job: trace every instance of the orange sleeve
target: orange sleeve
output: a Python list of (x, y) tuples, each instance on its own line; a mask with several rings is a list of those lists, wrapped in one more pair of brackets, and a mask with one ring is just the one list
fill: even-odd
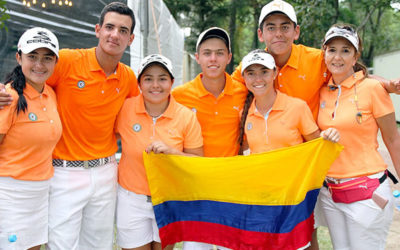
[(131, 97), (138, 96), (140, 92), (138, 86), (138, 82), (136, 77), (132, 70), (129, 71), (130, 77), (132, 80), (131, 87), (130, 85), (130, 90), (128, 94), (127, 98)]
[(241, 82), (243, 84), (244, 84), (244, 80), (241, 73), (242, 63), (240, 63), (236, 68), (234, 72), (231, 75), (232, 79), (236, 81)]
[(319, 129), (314, 119), (311, 111), (307, 104), (303, 101), (301, 101), (299, 107), (299, 113), (298, 111), (299, 119), (299, 130), (302, 135), (308, 135), (313, 133), (317, 130)]
[(394, 112), (394, 107), (391, 99), (390, 96), (384, 87), (380, 84), (375, 84), (375, 85), (372, 91), (370, 92), (371, 94), (372, 111), (374, 118), (378, 118), (383, 116)]
[(12, 103), (9, 105), (3, 106), (3, 109), (0, 109), (0, 134), (7, 134), (7, 133), (11, 126), (13, 122), (14, 118), (14, 114), (16, 114), (16, 108), (18, 99), (18, 95), (14, 92), (11, 91), (9, 85), (6, 89), (6, 91), (12, 95), (13, 99)]
[(202, 146), (203, 146), (203, 140), (201, 131), (201, 127), (194, 112), (191, 111), (185, 107), (183, 107), (185, 108), (187, 113), (184, 118), (188, 120), (185, 130), (185, 136), (184, 143), (183, 147), (187, 149), (194, 148), (198, 148)]

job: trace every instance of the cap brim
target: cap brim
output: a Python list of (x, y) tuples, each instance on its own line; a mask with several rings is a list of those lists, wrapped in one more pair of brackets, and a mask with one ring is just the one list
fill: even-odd
[(54, 48), (54, 47), (49, 44), (37, 44), (38, 43), (34, 44), (28, 45), (20, 49), (22, 53), (26, 54), (30, 53), (35, 50), (41, 48), (46, 48), (53, 52), (57, 57), (57, 58), (59, 57), (57, 49)]

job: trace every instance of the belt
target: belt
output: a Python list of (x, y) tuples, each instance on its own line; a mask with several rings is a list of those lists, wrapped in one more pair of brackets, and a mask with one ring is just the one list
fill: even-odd
[[(388, 170), (385, 170), (385, 172), (379, 179), (379, 183), (383, 183), (386, 179), (388, 177), (392, 180), (394, 184), (398, 183), (398, 181), (394, 175)], [(340, 179), (339, 181), (335, 181), (327, 179), (325, 179), (323, 183), (323, 186), (327, 188), (328, 188), (327, 182), (328, 183), (340, 184)]]
[(71, 161), (59, 159), (53, 159), (53, 166), (56, 167), (72, 167), (76, 168), (81, 167), (86, 168), (84, 169), (92, 168), (104, 165), (112, 161), (113, 157), (109, 156), (111, 157), (108, 157), (96, 159), (84, 161)]

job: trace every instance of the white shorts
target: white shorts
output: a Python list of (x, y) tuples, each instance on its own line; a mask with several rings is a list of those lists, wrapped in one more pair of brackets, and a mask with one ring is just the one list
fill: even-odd
[[(0, 177), (0, 249), (26, 249), (46, 243), (48, 239), (48, 207), (49, 181), (29, 181), (17, 180), (10, 177)], [(11, 243), (8, 239), (15, 234), (16, 241)]]
[[(388, 177), (375, 191), (378, 194), (389, 201), (384, 209), (380, 208), (372, 199), (364, 200), (356, 202), (350, 204), (338, 203), (333, 202), (331, 195), (327, 188), (323, 187), (320, 192), (318, 203), (321, 213), (318, 215), (324, 217), (319, 219), (320, 225), (322, 221), (327, 224), (331, 237), (333, 248), (337, 250), (351, 249), (376, 250), (382, 250), (385, 248), (386, 240), (393, 214), (393, 201)], [(381, 178), (382, 173), (369, 176), (372, 178)]]
[(67, 249), (70, 250), (94, 250), (107, 250), (112, 249), (113, 239), (116, 197), (117, 173), (117, 164), (114, 157), (110, 162), (101, 166), (86, 169), (82, 167), (55, 167), (55, 172), (50, 184), (49, 217), (49, 236), (48, 249), (61, 250)]
[(117, 244), (122, 248), (134, 248), (142, 246), (154, 241), (160, 242), (159, 233), (155, 218), (153, 207), (150, 199), (145, 195), (135, 193), (118, 186), (118, 192), (116, 215), (117, 237)]

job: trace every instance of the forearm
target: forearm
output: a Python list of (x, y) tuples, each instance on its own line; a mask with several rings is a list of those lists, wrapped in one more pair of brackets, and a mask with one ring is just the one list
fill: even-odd
[(379, 81), (389, 94), (390, 93), (400, 94), (400, 83), (399, 79), (393, 80), (389, 80), (380, 76), (374, 75), (369, 75), (370, 78), (374, 79)]
[(387, 138), (383, 137), (383, 140), (388, 150), (392, 160), (393, 164), (394, 167), (398, 177), (400, 177), (400, 136), (398, 133), (397, 136), (394, 138)]

